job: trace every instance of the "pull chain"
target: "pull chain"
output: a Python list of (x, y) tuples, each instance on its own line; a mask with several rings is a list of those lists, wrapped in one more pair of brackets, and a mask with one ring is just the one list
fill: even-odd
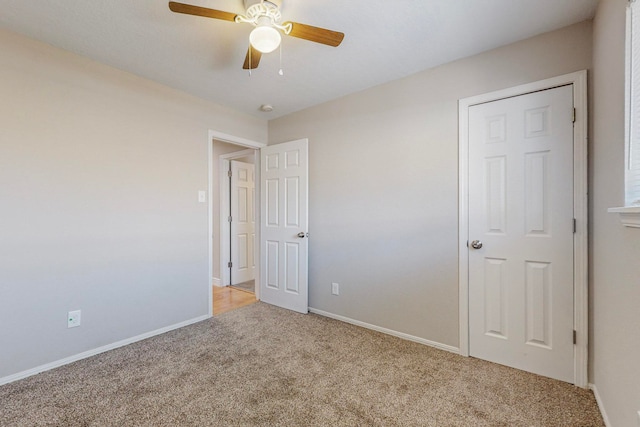
[(282, 42), (279, 47), (279, 52), (280, 68), (278, 73), (281, 77), (282, 76), (284, 75), (282, 67)]

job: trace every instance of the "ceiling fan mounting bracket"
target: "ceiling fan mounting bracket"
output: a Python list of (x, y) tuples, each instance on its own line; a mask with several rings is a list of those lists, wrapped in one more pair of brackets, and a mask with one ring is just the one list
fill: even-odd
[(237, 15), (235, 18), (235, 22), (242, 23), (249, 23), (255, 26), (262, 25), (269, 25), (283, 31), (286, 35), (291, 32), (292, 25), (288, 23), (284, 25), (280, 25), (281, 15), (279, 8), (281, 1), (245, 0), (245, 6), (248, 6), (246, 10), (246, 15)]
[(277, 23), (281, 18), (281, 14), (278, 8), (274, 6), (267, 2), (251, 5), (246, 11), (246, 17), (250, 20), (256, 20), (260, 18), (265, 16), (270, 18), (272, 22)]
[(270, 5), (274, 7), (279, 8), (282, 6), (282, 0), (244, 0), (244, 4), (245, 10), (250, 9), (248, 8), (256, 4), (264, 3)]

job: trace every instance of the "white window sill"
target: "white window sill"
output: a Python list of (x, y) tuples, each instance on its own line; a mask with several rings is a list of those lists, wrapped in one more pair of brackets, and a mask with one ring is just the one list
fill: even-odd
[(640, 206), (632, 206), (630, 207), (623, 207), (609, 208), (608, 211), (610, 213), (618, 213), (621, 221), (623, 225), (629, 227), (640, 228)]

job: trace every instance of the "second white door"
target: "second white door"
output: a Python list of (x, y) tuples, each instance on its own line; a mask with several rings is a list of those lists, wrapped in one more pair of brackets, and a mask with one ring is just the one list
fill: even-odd
[(235, 285), (255, 279), (255, 209), (254, 205), (255, 195), (255, 169), (253, 164), (231, 160), (231, 221), (230, 227), (231, 243), (231, 284)]
[(469, 347), (472, 356), (569, 382), (574, 380), (573, 310), (574, 269), (573, 260), (573, 85), (556, 88), (472, 106), (469, 110)]

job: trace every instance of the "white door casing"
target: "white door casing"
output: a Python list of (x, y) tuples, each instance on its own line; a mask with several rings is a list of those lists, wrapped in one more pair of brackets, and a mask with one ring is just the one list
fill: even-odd
[(260, 248), (261, 301), (302, 313), (308, 313), (308, 139), (303, 139), (265, 147), (261, 149), (261, 226)]
[(469, 255), (469, 311), (470, 355), (569, 382), (573, 381), (573, 106), (572, 85), (560, 87), (469, 107), (469, 237), (470, 241), (481, 240), (483, 246), (475, 249), (472, 242)]
[[(213, 316), (213, 288), (212, 284), (221, 285), (228, 283), (222, 278), (214, 277), (214, 235), (219, 232), (221, 237), (226, 235), (224, 228), (228, 226), (228, 222), (220, 221), (220, 230), (214, 230), (213, 221), (215, 205), (219, 205), (218, 208), (221, 211), (226, 204), (222, 204), (219, 199), (214, 200), (213, 193), (214, 173), (220, 174), (221, 170), (228, 170), (228, 168), (221, 167), (226, 158), (236, 157), (236, 154), (229, 156), (222, 155), (217, 161), (213, 156), (213, 146), (215, 141), (224, 142), (250, 149), (245, 155), (251, 155), (261, 148), (266, 146), (266, 144), (259, 142), (209, 129), (207, 138), (208, 168), (208, 221), (209, 225), (208, 236), (208, 257), (209, 261), (208, 278), (206, 281), (207, 291), (207, 304), (209, 308), (209, 316)], [(221, 274), (229, 269), (223, 268), (224, 260), (230, 258), (224, 257), (222, 253), (228, 246), (219, 244), (220, 251), (219, 256)], [(260, 300), (260, 283), (261, 279), (258, 268), (256, 272), (255, 282), (256, 290), (256, 298)], [(260, 233), (259, 225), (260, 221), (259, 215), (256, 219), (256, 233), (258, 240)], [(258, 182), (260, 175), (259, 165), (256, 165), (255, 175)], [(261, 198), (259, 185), (256, 189), (256, 201)], [(260, 259), (259, 246), (256, 249), (256, 259)], [(221, 195), (228, 186), (221, 186)], [(226, 216), (221, 212), (221, 219)], [(219, 184), (225, 179), (221, 177)]]
[(469, 233), (469, 186), (472, 178), (469, 174), (469, 110), (472, 106), (566, 85), (573, 86), (574, 121), (573, 126), (573, 209), (575, 221), (575, 231), (573, 235), (574, 257), (573, 261), (574, 285), (574, 300), (573, 315), (575, 335), (574, 356), (574, 384), (584, 388), (588, 388), (588, 231), (587, 140), (588, 132), (587, 71), (580, 71), (564, 75), (459, 100), (459, 339), (460, 355), (469, 356), (469, 259), (470, 251), (468, 247)]
[(231, 195), (230, 199), (231, 205), (231, 221), (230, 225), (231, 247), (231, 284), (234, 285), (255, 279), (255, 209), (254, 205), (255, 195), (255, 169), (253, 164), (232, 160), (230, 164), (231, 168)]

